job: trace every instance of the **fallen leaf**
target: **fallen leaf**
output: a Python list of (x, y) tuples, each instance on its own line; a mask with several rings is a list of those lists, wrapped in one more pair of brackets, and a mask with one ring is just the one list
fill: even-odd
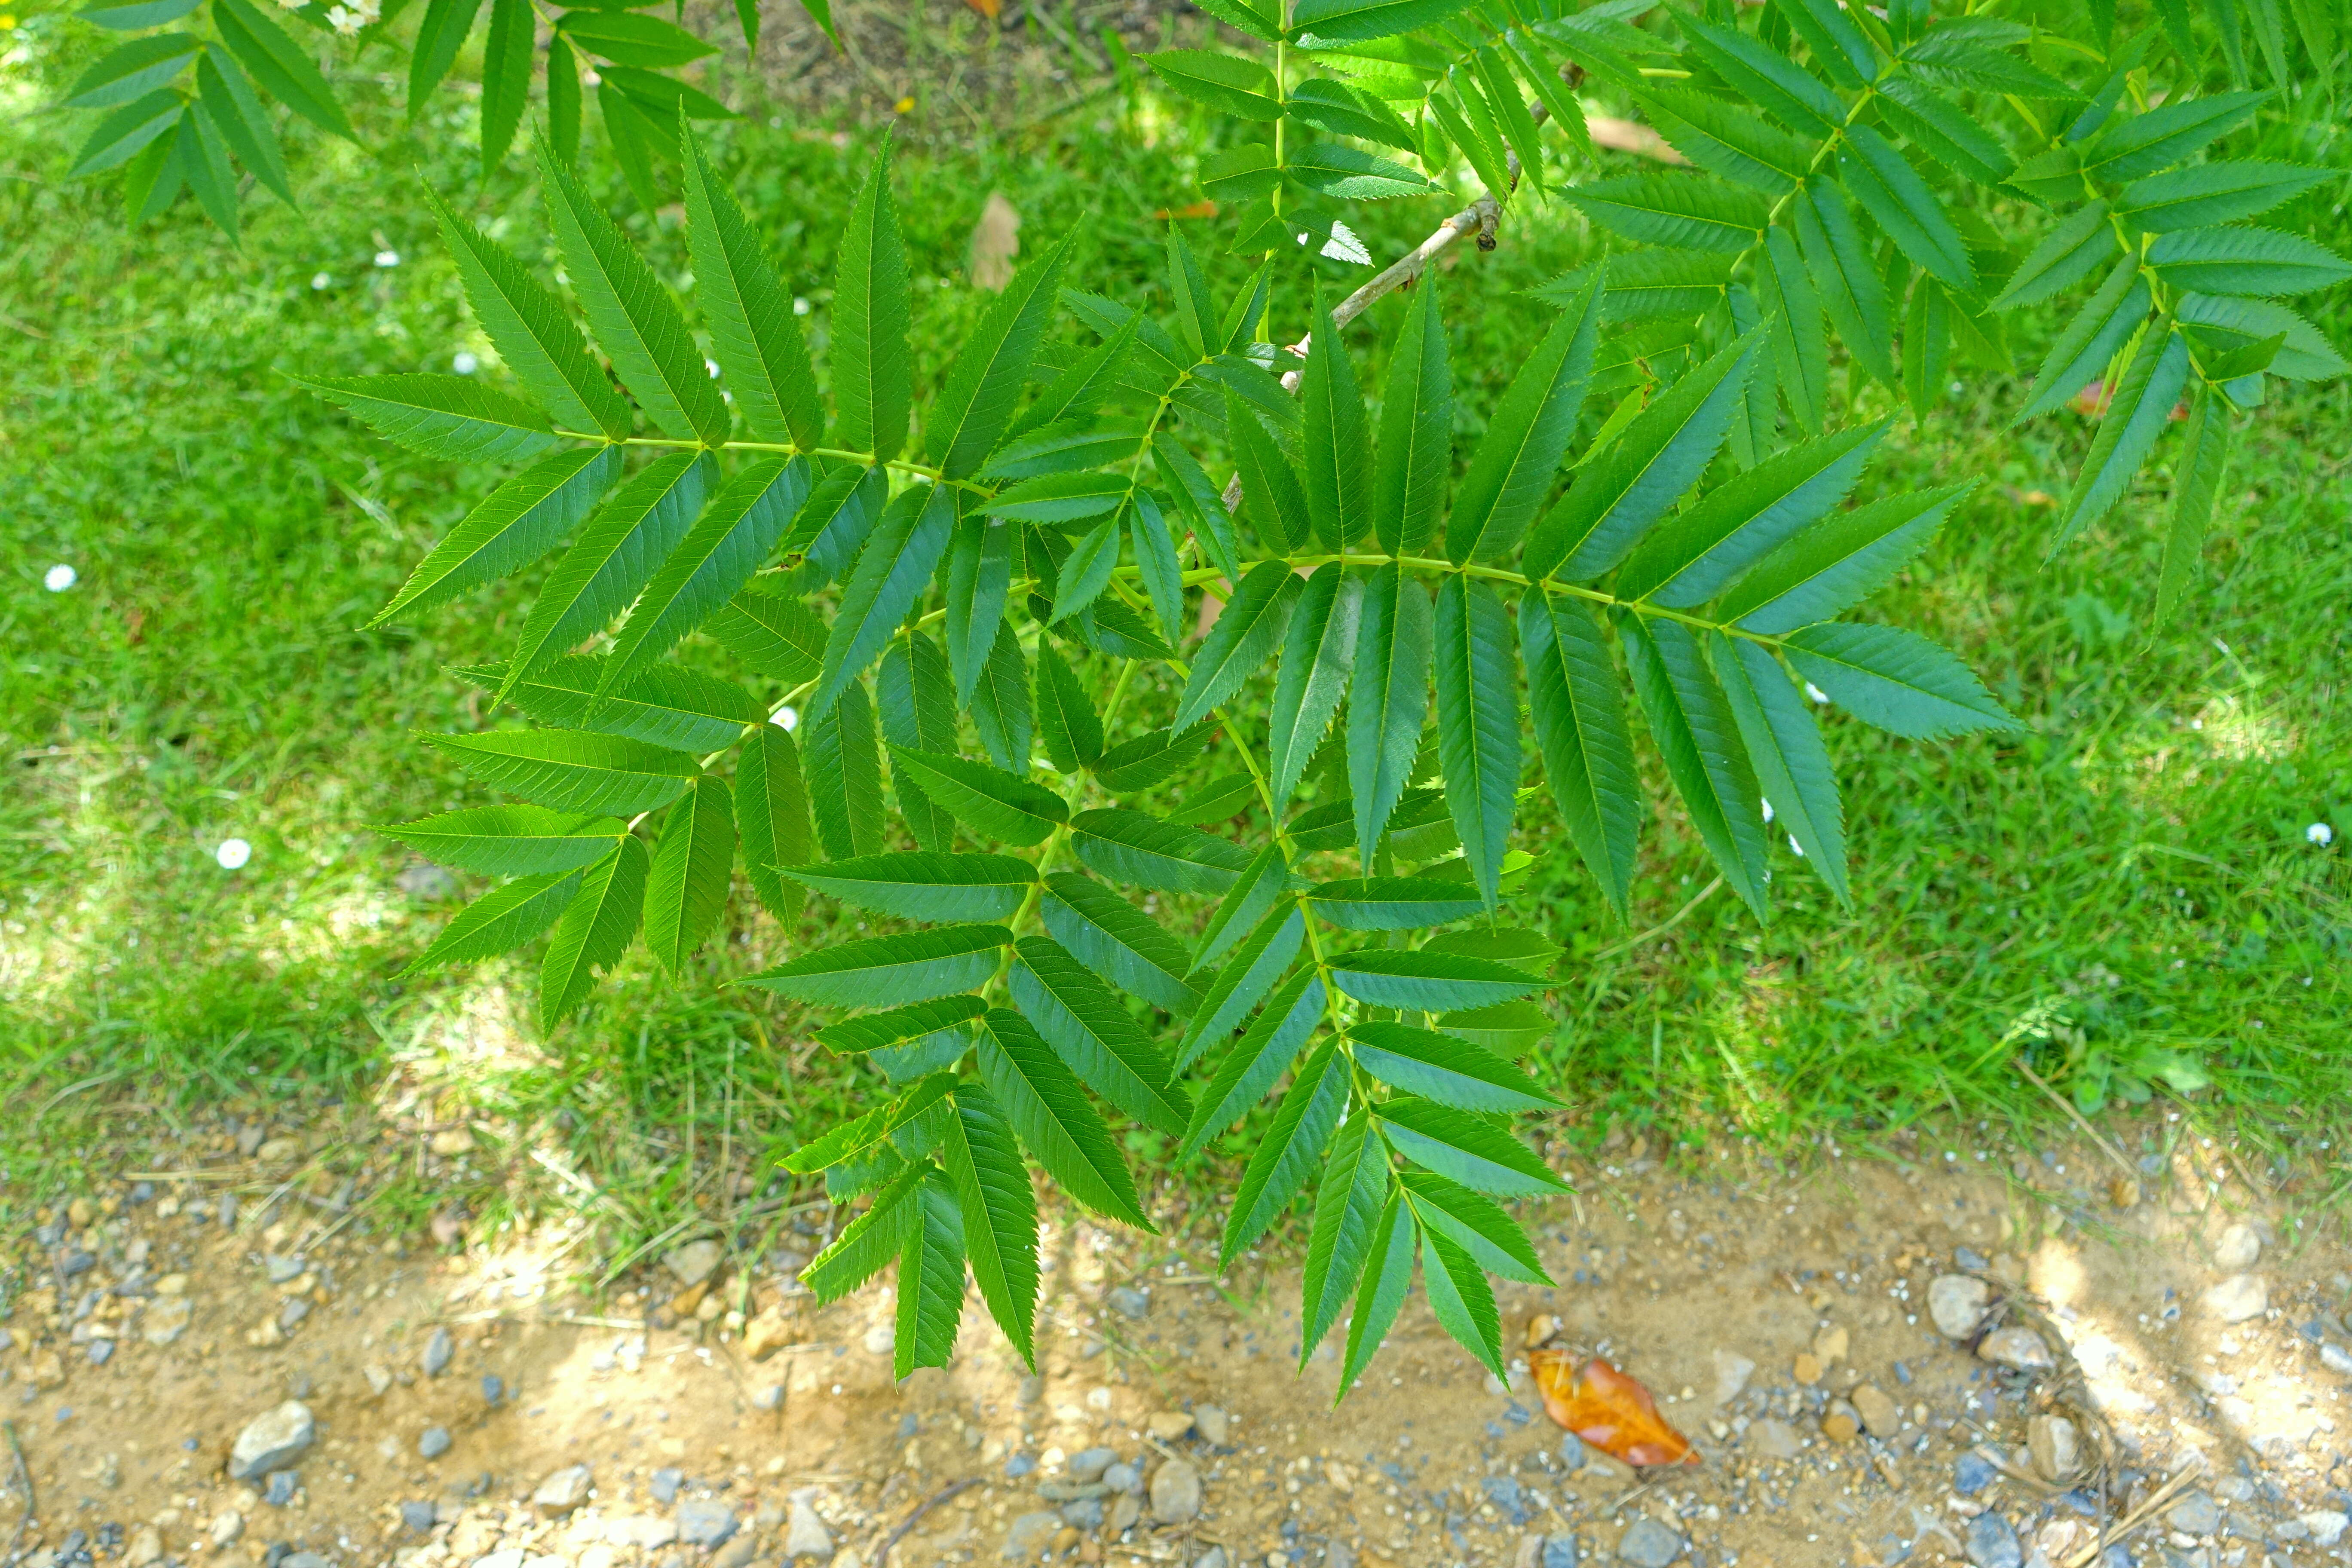
[(1212, 219), (1218, 216), (1220, 209), (1218, 203), (1213, 199), (1202, 199), (1181, 207), (1157, 209), (1153, 215), (1160, 221), (1178, 220)]
[(1538, 1349), (1528, 1358), (1540, 1394), (1550, 1418), (1595, 1448), (1636, 1467), (1700, 1460), (1688, 1441), (1659, 1415), (1653, 1396), (1643, 1384), (1596, 1356), (1578, 1369), (1572, 1351)]
[(965, 0), (966, 4), (972, 9), (992, 20), (998, 20), (1002, 6), (1002, 0)]
[(2070, 402), (2070, 406), (2076, 412), (2087, 417), (2096, 418), (2104, 416), (2111, 401), (2112, 392), (2104, 380), (2095, 380), (2079, 391)]
[(971, 280), (977, 288), (1000, 293), (1015, 275), (1014, 260), (1020, 250), (1019, 231), (1024, 220), (1021, 215), (1001, 193), (992, 191), (971, 237), (969, 268)]

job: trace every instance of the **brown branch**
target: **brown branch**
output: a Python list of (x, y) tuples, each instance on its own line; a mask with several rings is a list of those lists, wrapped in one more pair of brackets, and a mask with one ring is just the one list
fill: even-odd
[(947, 1486), (919, 1505), (914, 1510), (882, 1543), (873, 1561), (877, 1568), (887, 1568), (891, 1552), (898, 1543), (928, 1512), (941, 1503), (981, 1483), (979, 1478), (968, 1478)]

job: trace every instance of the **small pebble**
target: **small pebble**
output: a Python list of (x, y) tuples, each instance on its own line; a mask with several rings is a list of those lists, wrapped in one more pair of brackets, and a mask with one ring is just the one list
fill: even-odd
[(425, 1429), (418, 1440), (418, 1451), (421, 1457), (428, 1460), (439, 1458), (450, 1449), (453, 1441), (447, 1430), (440, 1426)]

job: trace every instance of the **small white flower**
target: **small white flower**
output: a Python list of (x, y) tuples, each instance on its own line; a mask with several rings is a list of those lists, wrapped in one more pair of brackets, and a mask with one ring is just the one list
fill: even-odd
[(788, 705), (780, 709), (772, 717), (771, 722), (789, 732), (795, 730), (800, 718), (796, 710)]
[(376, 253), (373, 262), (378, 268), (396, 268), (401, 262), (401, 256), (396, 250), (385, 249)]
[(47, 590), (53, 593), (63, 593), (73, 587), (78, 581), (79, 575), (76, 568), (69, 564), (59, 563), (52, 566), (46, 573), (43, 581)]
[(714, 360), (706, 357), (704, 362), (709, 377), (712, 379), (718, 379), (721, 374), (719, 364)]
[(355, 35), (365, 24), (362, 18), (355, 12), (341, 6), (330, 8), (326, 19), (336, 33), (347, 37)]
[(452, 367), (456, 374), (467, 376), (474, 374), (479, 369), (479, 363), (476, 355), (469, 352), (460, 351), (452, 357)]
[(310, 286), (314, 291), (321, 291), (331, 288), (332, 281), (331, 275), (323, 270), (314, 274), (310, 281)]
[(1809, 700), (1816, 704), (1826, 704), (1830, 700), (1828, 694), (1808, 680), (1804, 685), (1805, 693)]
[(812, 313), (813, 308), (812, 302), (805, 297), (795, 296), (793, 304), (793, 315), (803, 317)]
[[(2305, 835), (2308, 842), (2315, 846), (2326, 847), (2332, 843), (2334, 831), (2330, 824), (2324, 821), (2311, 823), (2306, 828)], [(68, 572), (70, 568), (59, 568)]]
[(1775, 815), (1774, 809), (1769, 798), (1762, 798), (1761, 802), (1762, 820), (1769, 825), (1774, 820)]
[(251, 858), (252, 849), (248, 842), (241, 838), (232, 837), (221, 842), (215, 852), (215, 860), (225, 869), (234, 871), (244, 868)]

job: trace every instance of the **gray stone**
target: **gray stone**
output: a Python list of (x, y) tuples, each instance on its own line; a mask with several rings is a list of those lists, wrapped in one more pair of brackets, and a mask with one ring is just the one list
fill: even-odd
[(1765, 1417), (1752, 1423), (1745, 1435), (1746, 1445), (1764, 1457), (1782, 1460), (1794, 1459), (1800, 1451), (1801, 1439), (1794, 1427), (1776, 1418)]
[(1202, 1439), (1213, 1447), (1223, 1447), (1230, 1438), (1231, 1415), (1218, 1405), (1197, 1405), (1192, 1414), (1196, 1431)]
[(1109, 1465), (1102, 1473), (1101, 1481), (1113, 1493), (1140, 1492), (1144, 1479), (1139, 1467), (1127, 1461)]
[(1929, 1313), (1938, 1331), (1950, 1340), (1964, 1341), (1975, 1333), (1991, 1303), (1991, 1290), (1988, 1283), (1966, 1275), (1943, 1275), (1931, 1281), (1927, 1295)]
[(2201, 1491), (2194, 1491), (2185, 1495), (2168, 1509), (2166, 1518), (2171, 1528), (2189, 1535), (2200, 1536), (2211, 1534), (2220, 1527), (2221, 1510), (2217, 1502), (2210, 1495)]
[(684, 1289), (690, 1289), (708, 1280), (723, 1260), (723, 1249), (719, 1241), (707, 1238), (688, 1243), (666, 1253), (664, 1262)]
[(1328, 1542), (1322, 1568), (1356, 1568), (1356, 1557), (1354, 1550), (1346, 1541), (1334, 1538)]
[(1575, 1537), (1568, 1533), (1548, 1535), (1544, 1539), (1538, 1562), (1539, 1568), (1578, 1568), (1579, 1561)]
[(494, 1374), (485, 1374), (480, 1381), (481, 1393), (487, 1404), (497, 1405), (502, 1399), (506, 1390), (502, 1378)]
[(1196, 1560), (1192, 1568), (1229, 1568), (1230, 1557), (1223, 1546), (1215, 1546)]
[(452, 1436), (445, 1427), (436, 1426), (427, 1429), (419, 1436), (418, 1452), (421, 1458), (430, 1460), (436, 1458), (446, 1453), (452, 1446)]
[(268, 1282), (274, 1285), (291, 1281), (303, 1273), (305, 1267), (301, 1258), (274, 1256), (265, 1258), (265, 1270)]
[(1034, 1563), (1040, 1559), (1063, 1524), (1060, 1514), (1046, 1510), (1020, 1514), (1011, 1521), (1001, 1554), (1005, 1562)]
[(1640, 1568), (1666, 1568), (1683, 1554), (1686, 1543), (1680, 1534), (1654, 1519), (1642, 1518), (1630, 1526), (1616, 1545), (1615, 1554), (1619, 1560), (1635, 1564)]
[(1118, 1458), (1116, 1451), (1107, 1447), (1097, 1447), (1081, 1451), (1068, 1459), (1066, 1471), (1071, 1479), (1083, 1483), (1089, 1483), (1102, 1479), (1105, 1472)]
[(544, 1517), (556, 1517), (567, 1514), (588, 1501), (593, 1480), (592, 1468), (585, 1464), (575, 1464), (553, 1471), (543, 1479), (532, 1495), (531, 1503)]
[(428, 1531), (434, 1526), (437, 1519), (436, 1505), (430, 1500), (411, 1500), (401, 1502), (400, 1509), (403, 1526), (410, 1531), (419, 1533)]
[(2250, 1269), (2259, 1258), (2263, 1247), (2260, 1234), (2250, 1225), (2240, 1222), (2231, 1224), (2221, 1232), (2214, 1246), (2213, 1261), (2217, 1269), (2225, 1274), (2239, 1274)]
[(1100, 1527), (1105, 1520), (1104, 1503), (1099, 1496), (1072, 1501), (1062, 1505), (1059, 1511), (1065, 1523), (1082, 1531), (1091, 1531)]
[(278, 1320), (280, 1331), (290, 1331), (307, 1318), (312, 1308), (312, 1302), (305, 1298), (297, 1297), (285, 1300), (281, 1305)]
[(288, 1462), (310, 1447), (317, 1436), (315, 1422), (309, 1406), (290, 1399), (247, 1424), (235, 1442), (227, 1471), (232, 1479), (250, 1479), (284, 1468)]
[(752, 1394), (751, 1403), (755, 1408), (764, 1411), (774, 1411), (782, 1408), (785, 1399), (785, 1386), (781, 1384), (768, 1385)]
[(453, 1337), (446, 1327), (436, 1327), (429, 1338), (421, 1356), (420, 1363), (422, 1369), (428, 1377), (437, 1377), (450, 1363), (454, 1356), (455, 1345)]
[(2348, 1526), (2352, 1526), (2352, 1516), (2340, 1510), (2320, 1510), (2303, 1513), (2297, 1517), (2309, 1533), (2310, 1540), (2320, 1548), (2332, 1548), (2344, 1539)]
[(1049, 1481), (1040, 1484), (1036, 1489), (1037, 1497), (1047, 1502), (1056, 1504), (1108, 1495), (1109, 1489), (1100, 1482)]
[(1712, 1352), (1714, 1376), (1713, 1403), (1718, 1408), (1729, 1403), (1743, 1392), (1757, 1365), (1753, 1360), (1719, 1347)]
[(2352, 1377), (2352, 1352), (2331, 1342), (2321, 1346), (2320, 1358), (2323, 1366), (2339, 1374)]
[(268, 1472), (265, 1482), (264, 1501), (270, 1506), (283, 1508), (291, 1503), (299, 1489), (299, 1477), (297, 1471), (280, 1468)]
[(2208, 1289), (2200, 1300), (2205, 1310), (2227, 1324), (2233, 1324), (2261, 1316), (2268, 1309), (2269, 1301), (2266, 1284), (2259, 1275), (2239, 1274), (2223, 1280)]
[(1150, 1298), (1147, 1292), (1131, 1287), (1116, 1287), (1107, 1293), (1105, 1300), (1110, 1309), (1129, 1321), (1141, 1321), (1148, 1314), (1150, 1308)]
[[(757, 1538), (749, 1532), (740, 1532), (709, 1559), (708, 1568), (747, 1568), (758, 1553)], [(535, 1568), (570, 1568), (562, 1558), (556, 1558)]]
[(714, 1500), (690, 1500), (677, 1504), (674, 1515), (679, 1541), (690, 1545), (717, 1546), (728, 1541), (736, 1531), (738, 1521), (735, 1512), (729, 1504)]
[(1163, 1462), (1151, 1479), (1150, 1491), (1153, 1516), (1164, 1523), (1186, 1523), (1198, 1516), (1202, 1506), (1202, 1482), (1197, 1469), (1186, 1460), (1173, 1459)]
[(1575, 1432), (1564, 1433), (1560, 1441), (1559, 1456), (1563, 1470), (1572, 1473), (1581, 1470), (1586, 1463), (1587, 1452), (1583, 1444)]
[(666, 1506), (674, 1503), (686, 1478), (681, 1470), (675, 1468), (663, 1468), (654, 1471), (648, 1481), (648, 1490), (656, 1501)]
[(1969, 1521), (1966, 1533), (1966, 1548), (1969, 1562), (1977, 1568), (2022, 1568), (2024, 1558), (2023, 1550), (2013, 1529), (2006, 1519), (1996, 1511), (1989, 1510)]
[(1119, 1495), (1112, 1504), (1108, 1526), (1115, 1534), (1129, 1530), (1140, 1521), (1143, 1501), (1139, 1494), (1130, 1492)]
[(2048, 1347), (2036, 1331), (2021, 1325), (2011, 1324), (1992, 1331), (1979, 1345), (1978, 1354), (1986, 1361), (2021, 1370), (2048, 1370), (2056, 1364)]
[(331, 1560), (320, 1553), (304, 1551), (290, 1552), (280, 1560), (279, 1568), (333, 1568)]
[(783, 1552), (784, 1562), (788, 1564), (804, 1558), (829, 1560), (835, 1553), (835, 1544), (830, 1533), (812, 1506), (804, 1500), (794, 1498), (790, 1504), (789, 1524)]
[(2070, 1481), (2081, 1466), (2080, 1435), (2074, 1423), (2063, 1417), (2045, 1413), (2034, 1415), (2028, 1424), (2028, 1446), (2033, 1467), (2044, 1479), (2060, 1485)]

